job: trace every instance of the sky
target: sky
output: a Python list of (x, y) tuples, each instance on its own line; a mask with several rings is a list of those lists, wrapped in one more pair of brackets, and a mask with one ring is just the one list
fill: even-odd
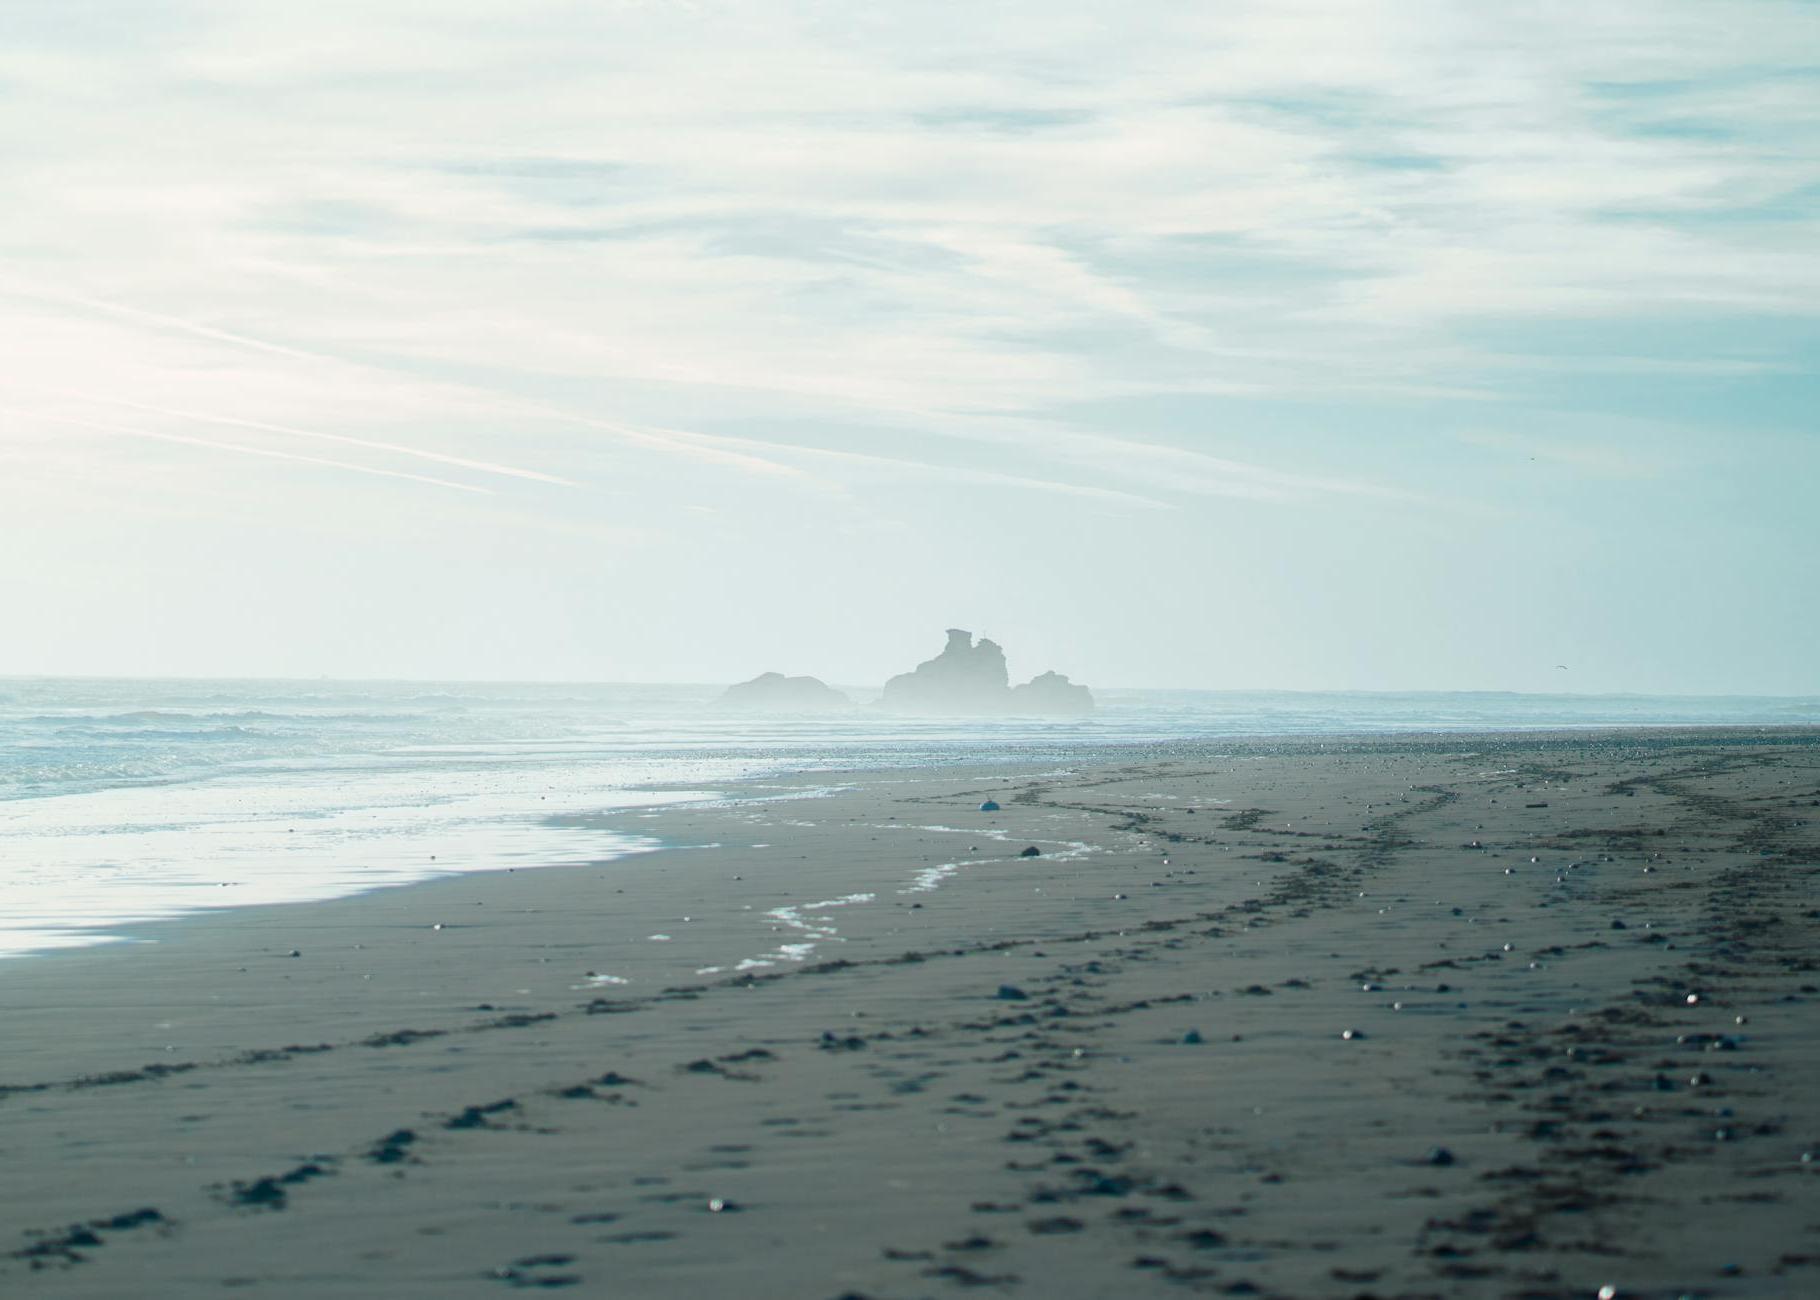
[(1097, 686), (1820, 694), (1820, 4), (1750, 0), (1497, 5), (1309, 3), (637, 3), (440, 0), (10, 0), (0, 35), (0, 673), (714, 682), (775, 670), (872, 685), (936, 652), (949, 625), (1001, 640), (1018, 678), (1053, 667)]

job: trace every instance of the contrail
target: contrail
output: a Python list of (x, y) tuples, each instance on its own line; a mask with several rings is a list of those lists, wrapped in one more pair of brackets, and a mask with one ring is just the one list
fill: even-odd
[(132, 319), (191, 334), (295, 359), (333, 361), (338, 359), (323, 354), (290, 347), (215, 328), (180, 318), (85, 296), (6, 286), (4, 292), (19, 297), (68, 306), (75, 306)]
[[(596, 428), (641, 445), (823, 487), (833, 486), (805, 469), (770, 458), (794, 456), (920, 470), (962, 478), (1139, 505), (1148, 508), (1170, 508), (1156, 499), (1115, 489), (925, 463), (872, 454), (794, 445), (656, 426), (644, 428), (512, 396), (470, 383), (440, 381), (453, 388), (484, 396), (495, 408)], [(272, 343), (179, 318), (83, 296), (8, 288), (4, 291), (29, 298), (78, 306), (298, 360), (330, 363), (391, 375), (391, 368)], [(144, 411), (297, 436), (312, 437), (414, 456), (473, 469), (576, 487), (575, 483), (558, 477), (367, 440), (258, 422), (148, 406), (119, 399), (97, 399)]]
[(136, 437), (338, 469), (362, 474), (406, 480), (476, 494), (493, 495), (492, 489), (433, 477), (280, 451), (75, 418), (40, 414), (36, 418), (112, 434)]
[(794, 454), (849, 463), (919, 471), (977, 483), (992, 483), (1111, 501), (1154, 509), (1172, 509), (1169, 503), (1122, 490), (929, 462), (871, 453), (793, 444), (777, 444), (728, 436), (718, 439), (738, 445), (762, 446), (779, 454)]
[(726, 436), (665, 428), (641, 428), (620, 422), (582, 414), (536, 402), (502, 396), (489, 390), (475, 390), (487, 393), (488, 397), (503, 408), (606, 431), (633, 442), (716, 462), (732, 464), (758, 473), (819, 482), (806, 471), (730, 447), (769, 445)]
[(824, 482), (796, 467), (778, 463), (759, 455), (793, 456), (924, 472), (972, 482), (993, 483), (1164, 509), (1173, 508), (1167, 503), (1134, 493), (1112, 489), (889, 456), (791, 443), (772, 442), (726, 434), (710, 434), (655, 425), (644, 429), (541, 405), (522, 408), (551, 418), (602, 428), (629, 438), (747, 464), (769, 473), (801, 477), (815, 483)]
[[(713, 445), (718, 440), (712, 435), (659, 434), (521, 399), (515, 399), (473, 384), (439, 381), (453, 388), (481, 394), (500, 407), (575, 422), (613, 432), (625, 439), (695, 457), (730, 464), (764, 473), (813, 481), (813, 476), (800, 469)], [(0, 291), (27, 299), (91, 310), (216, 341), (297, 360), (339, 365), (391, 375), (392, 368), (268, 342), (243, 334), (218, 329), (177, 317), (85, 296), (0, 285)]]
[(569, 487), (579, 486), (575, 481), (547, 473), (425, 450), (405, 445), (183, 409), (169, 408), (72, 390), (44, 390), (69, 397), (123, 407), (138, 411), (200, 422), (232, 426), (296, 437), (327, 441), (397, 454), (473, 470)]

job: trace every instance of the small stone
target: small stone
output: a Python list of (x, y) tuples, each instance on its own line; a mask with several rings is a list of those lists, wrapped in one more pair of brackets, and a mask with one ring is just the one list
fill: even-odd
[(1431, 1149), (1426, 1158), (1426, 1163), (1432, 1166), (1445, 1167), (1454, 1165), (1458, 1160), (1449, 1149), (1443, 1146), (1438, 1146)]
[(1008, 984), (1000, 984), (995, 996), (1000, 1000), (1018, 1001), (1027, 1000), (1029, 995), (1019, 987)]
[(1185, 1033), (1180, 1041), (1184, 1045), (1200, 1045), (1205, 1041), (1199, 1030), (1191, 1029)]
[(1018, 856), (1021, 858), (1029, 858), (1041, 856), (1041, 851), (1037, 846), (1031, 845), (1023, 849)]

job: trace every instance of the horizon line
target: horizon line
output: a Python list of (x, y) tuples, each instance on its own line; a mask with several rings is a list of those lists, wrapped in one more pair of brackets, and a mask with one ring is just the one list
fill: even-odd
[[(300, 676), (276, 674), (184, 674), (36, 673), (0, 672), (0, 682), (18, 681), (335, 683), (353, 685), (390, 685), (592, 687), (612, 686), (723, 689), (740, 683), (712, 681), (557, 678), (423, 677), (339, 675)], [(1096, 686), (1080, 682), (1096, 692), (1305, 695), (1505, 695), (1551, 697), (1689, 699), (1748, 699), (1820, 702), (1820, 687), (1810, 692), (1610, 690), (1606, 691), (1530, 690), (1496, 687), (1392, 687), (1132, 686)], [(873, 691), (883, 689), (883, 685), (826, 682), (836, 689)]]

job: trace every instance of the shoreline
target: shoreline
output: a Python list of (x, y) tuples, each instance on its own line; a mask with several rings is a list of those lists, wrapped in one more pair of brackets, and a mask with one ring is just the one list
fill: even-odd
[[(603, 809), (536, 816), (533, 823), (545, 828), (594, 829), (638, 843), (620, 851), (583, 860), (447, 870), (404, 881), (388, 881), (327, 896), (297, 900), (201, 907), (188, 912), (71, 929), (72, 942), (0, 953), (0, 979), (23, 963), (72, 959), (99, 952), (180, 941), (192, 927), (233, 923), (243, 913), (274, 908), (311, 908), (431, 886), (454, 879), (529, 872), (585, 870), (690, 845), (670, 845), (627, 818), (660, 817), (666, 809), (740, 802), (762, 803), (776, 796), (743, 794), (754, 787), (781, 780), (812, 788), (841, 781), (880, 781), (914, 772), (977, 772), (982, 780), (1007, 766), (1030, 762), (1107, 764), (1129, 758), (1215, 751), (1246, 757), (1452, 748), (1470, 738), (1495, 746), (1549, 746), (1590, 742), (1621, 743), (1629, 739), (1676, 745), (1801, 744), (1820, 737), (1820, 724), (1662, 724), (1595, 724), (1495, 730), (1396, 730), (1192, 737), (1169, 741), (1127, 740), (1064, 743), (1051, 753), (921, 767), (914, 764), (793, 769), (786, 763), (775, 769), (703, 782), (640, 781), (613, 788), (623, 796), (654, 796), (654, 802), (623, 802)], [(811, 799), (815, 794), (793, 793), (788, 798)]]
[[(1482, 721), (1413, 728), (1390, 722), (1307, 731), (1308, 717), (1283, 715), (1275, 735), (1259, 732), (1268, 710), (1229, 735), (1205, 731), (1160, 739), (1145, 732), (1177, 726), (1156, 714), (1134, 732), (1131, 718), (1115, 708), (1093, 723), (995, 738), (993, 728), (971, 735), (962, 719), (935, 720), (934, 735), (913, 726), (901, 736), (830, 734), (824, 746), (798, 722), (753, 720), (752, 742), (728, 751), (635, 749), (615, 760), (532, 777), (508, 764), (478, 781), (454, 770), (435, 770), (426, 789), (387, 790), (383, 782), (339, 800), (296, 796), (339, 766), (333, 750), (319, 764), (267, 782), (234, 765), (177, 781), (169, 794), (153, 796), (157, 782), (96, 789), (82, 783), (60, 795), (54, 786), (0, 806), (11, 810), (0, 854), (18, 865), (6, 875), (16, 887), (0, 939), (0, 971), (17, 960), (114, 945), (113, 935), (158, 935), (161, 921), (279, 903), (325, 901), (440, 878), (449, 862), (467, 862), (473, 870), (585, 865), (607, 855), (609, 839), (594, 853), (561, 827), (608, 824), (596, 815), (620, 787), (637, 807), (682, 793), (700, 798), (762, 784), (764, 771), (790, 773), (810, 763), (831, 771), (881, 772), (982, 763), (1121, 761), (1127, 754), (1193, 753), (1210, 745), (1270, 751), (1372, 744), (1457, 744), (1463, 735), (1498, 740), (1596, 737), (1624, 733), (1713, 737), (1799, 735), (1813, 726), (1798, 722), (1628, 724), (1610, 721), (1491, 728)], [(280, 700), (247, 700), (264, 708), (232, 717), (284, 718)], [(440, 725), (425, 716), (406, 726), (421, 743)], [(416, 826), (388, 826), (386, 819), (410, 807), (421, 811)], [(135, 752), (130, 731), (104, 762), (122, 762)], [(661, 773), (679, 760), (700, 759), (711, 771)], [(173, 708), (199, 706), (199, 700), (152, 701)], [(541, 816), (538, 809), (560, 807), (567, 816)], [(400, 767), (396, 758), (371, 770)]]
[[(1820, 792), (1820, 732), (1748, 728), (1288, 739), (1153, 747), (1073, 772), (888, 768), (824, 798), (668, 805), (652, 820), (675, 845), (591, 866), (464, 874), (343, 899), (182, 919), (176, 942), (67, 951), (0, 967), (0, 1016), (12, 1045), (0, 1097), (16, 1179), (0, 1195), (0, 1279), (25, 1294), (100, 1296), (242, 1285), (282, 1295), (492, 1295), (503, 1286), (616, 1285), (631, 1294), (942, 1295), (958, 1289), (1080, 1295), (1250, 1287), (1269, 1295), (1587, 1293), (1615, 1280), (1630, 1294), (1772, 1295), (1802, 1283), (1820, 1107), (1814, 1092), (1813, 894)], [(703, 973), (705, 952), (765, 954), (794, 939), (819, 945), (802, 960)], [(1481, 771), (1472, 757), (1520, 758), (1512, 771)]]

